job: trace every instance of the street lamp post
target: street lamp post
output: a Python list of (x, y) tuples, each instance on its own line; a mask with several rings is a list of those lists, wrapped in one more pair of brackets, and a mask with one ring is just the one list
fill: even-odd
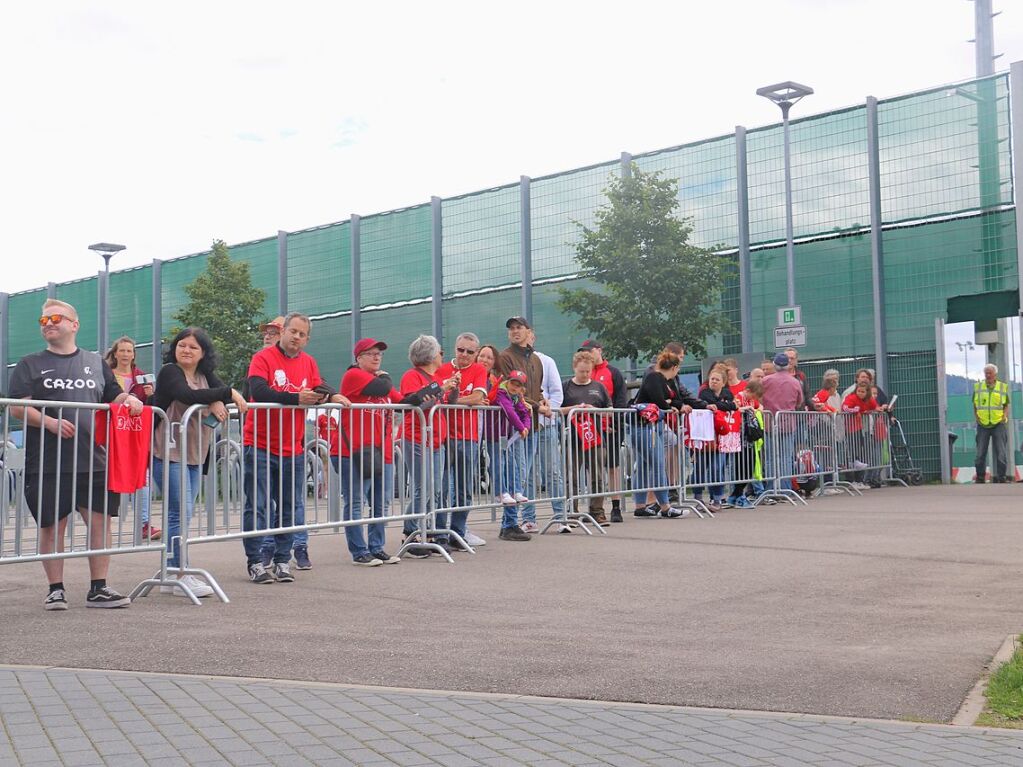
[(109, 283), (109, 267), (110, 259), (117, 253), (125, 250), (125, 245), (102, 242), (88, 246), (90, 250), (100, 255), (104, 260), (104, 271), (100, 274), (99, 287), (99, 317), (97, 341), (98, 350), (103, 353), (106, 348), (108, 340), (108, 305)]
[(787, 81), (757, 89), (756, 94), (764, 97), (781, 107), (783, 122), (784, 169), (785, 194), (787, 297), (788, 305), (795, 305), (793, 221), (790, 155), (789, 111), (792, 106), (804, 97), (814, 93), (813, 88), (791, 81)]
[(964, 377), (969, 381), (968, 362), (968, 353), (976, 348), (971, 340), (964, 342), (955, 342), (955, 344), (964, 355)]

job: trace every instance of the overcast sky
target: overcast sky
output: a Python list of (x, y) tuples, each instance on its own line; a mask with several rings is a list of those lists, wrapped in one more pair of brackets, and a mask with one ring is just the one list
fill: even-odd
[[(803, 115), (974, 76), (973, 5), (965, 0), (743, 0), (735, 2), (395, 2), (179, 2), (172, 3), (106, 2), (8, 2), (0, 9), (2, 199), (5, 256), (0, 291), (13, 292), (95, 274), (102, 264), (86, 247), (97, 240), (124, 243), (128, 249), (113, 260), (115, 269), (201, 251), (216, 237), (234, 243), (425, 201), (618, 157), (621, 151), (641, 152), (777, 121), (778, 109), (753, 94), (757, 86), (792, 78), (817, 90), (793, 111)], [(1023, 57), (1023, 3), (996, 0), (996, 51), (1004, 53), (999, 69)]]

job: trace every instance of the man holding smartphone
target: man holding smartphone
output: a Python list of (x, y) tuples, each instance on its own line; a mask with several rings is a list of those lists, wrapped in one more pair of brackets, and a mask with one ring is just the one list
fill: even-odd
[[(311, 323), (306, 315), (292, 311), (284, 319), (280, 340), (253, 355), (248, 372), (249, 402), (283, 404), (283, 409), (249, 409), (244, 430), (244, 504), (243, 530), (249, 531), (305, 525), (305, 407), (328, 403), (351, 404), (348, 400), (325, 384), (314, 359), (304, 351), (310, 337)], [(273, 534), (274, 550), (269, 570), (263, 563), (260, 550), (265, 538), (256, 536), (243, 538), (249, 576), (253, 583), (294, 582), (290, 567), (293, 546), (297, 569), (310, 569), (306, 532)], [(276, 503), (276, 513), (268, 513), (272, 502)]]

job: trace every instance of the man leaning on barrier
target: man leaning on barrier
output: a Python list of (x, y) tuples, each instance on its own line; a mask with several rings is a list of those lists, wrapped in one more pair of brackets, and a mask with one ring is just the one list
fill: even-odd
[[(38, 553), (42, 555), (63, 552), (68, 518), (76, 507), (86, 524), (91, 551), (109, 548), (111, 518), (118, 516), (119, 496), (106, 489), (106, 449), (93, 443), (94, 410), (42, 408), (12, 407), (11, 414), (25, 423), (25, 500), (38, 526)], [(43, 304), (40, 326), (47, 349), (20, 359), (10, 379), (11, 398), (76, 403), (124, 403), (132, 416), (142, 413), (143, 402), (122, 390), (112, 371), (99, 353), (77, 348), (76, 339), (80, 324), (74, 306), (51, 298)], [(85, 606), (109, 608), (127, 607), (131, 600), (106, 585), (110, 555), (93, 555), (88, 558), (91, 582)], [(66, 610), (68, 606), (63, 581), (63, 558), (42, 560), (50, 591), (44, 603), (45, 610)]]
[[(244, 503), (243, 531), (251, 531), (305, 524), (305, 410), (298, 407), (331, 403), (349, 405), (349, 401), (324, 383), (315, 360), (303, 350), (309, 341), (311, 322), (306, 315), (293, 312), (285, 316), (280, 341), (259, 351), (253, 356), (248, 373), (250, 401), (287, 406), (283, 409), (249, 409), (244, 430)], [(295, 581), (290, 569), (293, 544), (299, 567), (308, 570), (307, 533), (274, 533), (275, 546), (270, 569), (262, 562), (261, 549), (264, 538), (259, 536), (243, 538), (249, 577), (256, 584)], [(269, 512), (271, 498), (276, 504), (276, 512), (271, 520)]]
[[(465, 540), (468, 534), (467, 527), (468, 508), (472, 505), (474, 492), (478, 487), (478, 477), (480, 446), (480, 429), (478, 412), (474, 410), (460, 410), (448, 414), (447, 423), (448, 427), (446, 485), (449, 499), (445, 505), (462, 510), (451, 512), (450, 521), (451, 529)], [(472, 332), (463, 332), (455, 339), (455, 355), (451, 361), (441, 366), (436, 375), (442, 379), (456, 378), (458, 389), (458, 404), (468, 406), (479, 406), (487, 404), (487, 371), (476, 359), (480, 346), (479, 338)], [(444, 527), (443, 522), (439, 517), (437, 526)]]

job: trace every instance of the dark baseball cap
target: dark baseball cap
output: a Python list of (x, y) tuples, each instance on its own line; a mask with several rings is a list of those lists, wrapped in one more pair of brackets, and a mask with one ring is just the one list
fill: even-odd
[(774, 364), (777, 368), (784, 368), (788, 367), (790, 363), (789, 359), (787, 355), (783, 353), (779, 353), (775, 355), (773, 360)]
[(520, 316), (514, 316), (509, 318), (506, 322), (506, 328), (510, 328), (514, 325), (521, 325), (528, 329), (531, 329), (531, 325), (524, 317)]
[(599, 341), (592, 339), (587, 339), (579, 346), (578, 351), (589, 351), (593, 349), (603, 349), (603, 345)]

